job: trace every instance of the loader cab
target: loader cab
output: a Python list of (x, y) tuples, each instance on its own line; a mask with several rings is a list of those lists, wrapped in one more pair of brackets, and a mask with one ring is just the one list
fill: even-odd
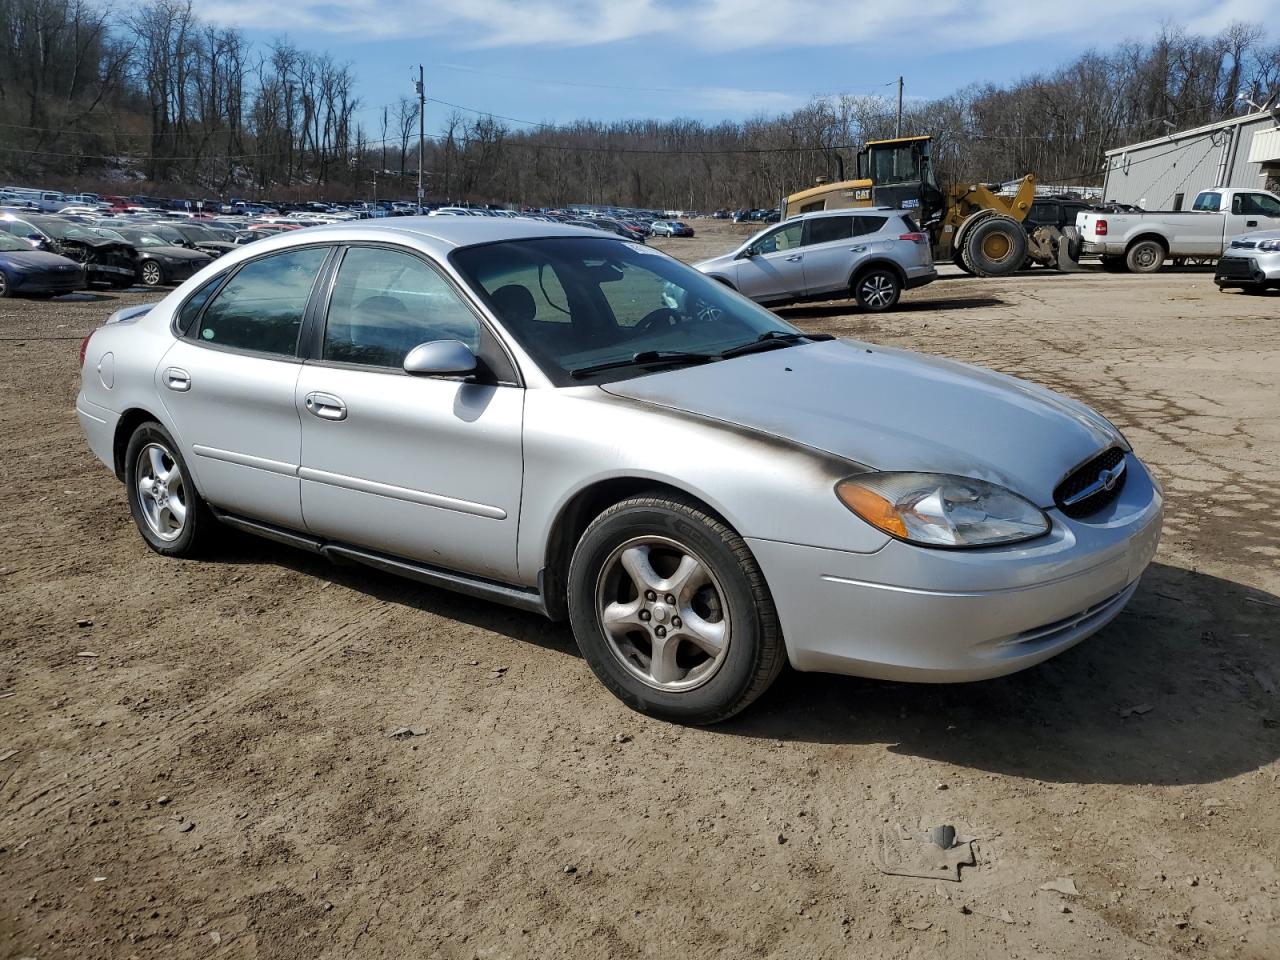
[(888, 206), (911, 211), (926, 228), (940, 220), (944, 210), (944, 197), (936, 182), (931, 153), (931, 140), (927, 135), (869, 142), (857, 155), (858, 179), (871, 181), (871, 203), (876, 206)]

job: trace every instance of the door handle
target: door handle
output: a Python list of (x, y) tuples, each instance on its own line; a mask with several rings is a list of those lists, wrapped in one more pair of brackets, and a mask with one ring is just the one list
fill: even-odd
[(1246, 227), (1258, 227), (1258, 220), (1250, 220), (1246, 222)]
[(798, 262), (802, 260), (802, 255), (795, 255), (785, 258), (785, 262)]
[(318, 392), (313, 392), (306, 395), (304, 402), (305, 407), (309, 413), (319, 418), (332, 421), (340, 421), (346, 419), (347, 413), (347, 408), (344, 402), (335, 396)]
[(867, 248), (864, 244), (850, 248), (850, 252), (859, 253), (865, 252)]
[(190, 390), (191, 384), (190, 376), (185, 370), (175, 367), (170, 367), (165, 370), (163, 376), (164, 385), (171, 390), (179, 392), (185, 392)]

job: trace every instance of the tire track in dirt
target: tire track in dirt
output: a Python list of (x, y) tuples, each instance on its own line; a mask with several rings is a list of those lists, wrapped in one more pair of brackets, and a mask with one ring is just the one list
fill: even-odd
[[(141, 744), (105, 757), (97, 754), (86, 756), (77, 764), (63, 765), (60, 757), (50, 758), (50, 765), (61, 768), (56, 779), (26, 784), (25, 791), (35, 791), (12, 808), (11, 824), (25, 816), (24, 827), (40, 826), (64, 809), (89, 796), (100, 781), (117, 776), (125, 770), (180, 748), (201, 733), (203, 724), (218, 715), (243, 709), (299, 672), (322, 662), (352, 640), (373, 629), (392, 612), (388, 609), (362, 615), (328, 631), (317, 640), (289, 653), (270, 658), (262, 664), (243, 673), (240, 678), (209, 699), (180, 708), (166, 719), (169, 727), (184, 732), (165, 737), (157, 743)], [(12, 803), (22, 785), (11, 783), (8, 801)], [(67, 788), (65, 792), (57, 792), (64, 782)]]

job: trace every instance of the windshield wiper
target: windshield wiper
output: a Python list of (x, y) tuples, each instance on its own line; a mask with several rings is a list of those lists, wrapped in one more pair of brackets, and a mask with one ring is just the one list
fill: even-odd
[(691, 352), (647, 350), (635, 353), (631, 358), (603, 362), (573, 369), (569, 374), (573, 379), (580, 379), (599, 372), (636, 366), (645, 366), (661, 364), (692, 363), (704, 363), (720, 359), (721, 355)]
[(801, 341), (815, 342), (835, 339), (832, 334), (803, 334), (774, 330), (764, 332), (754, 340), (722, 351), (718, 356), (723, 360), (757, 352), (793, 345)]

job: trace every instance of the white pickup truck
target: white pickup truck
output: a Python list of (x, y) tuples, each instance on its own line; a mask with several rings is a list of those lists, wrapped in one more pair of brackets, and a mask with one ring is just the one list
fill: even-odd
[(1219, 258), (1234, 237), (1247, 232), (1280, 228), (1280, 198), (1267, 191), (1237, 188), (1215, 188), (1198, 193), (1190, 212), (1137, 212), (1113, 213), (1091, 210), (1078, 213), (1076, 223), (1082, 238), (1082, 253), (1101, 255), (1104, 267), (1143, 273), (1155, 272), (1170, 258)]

